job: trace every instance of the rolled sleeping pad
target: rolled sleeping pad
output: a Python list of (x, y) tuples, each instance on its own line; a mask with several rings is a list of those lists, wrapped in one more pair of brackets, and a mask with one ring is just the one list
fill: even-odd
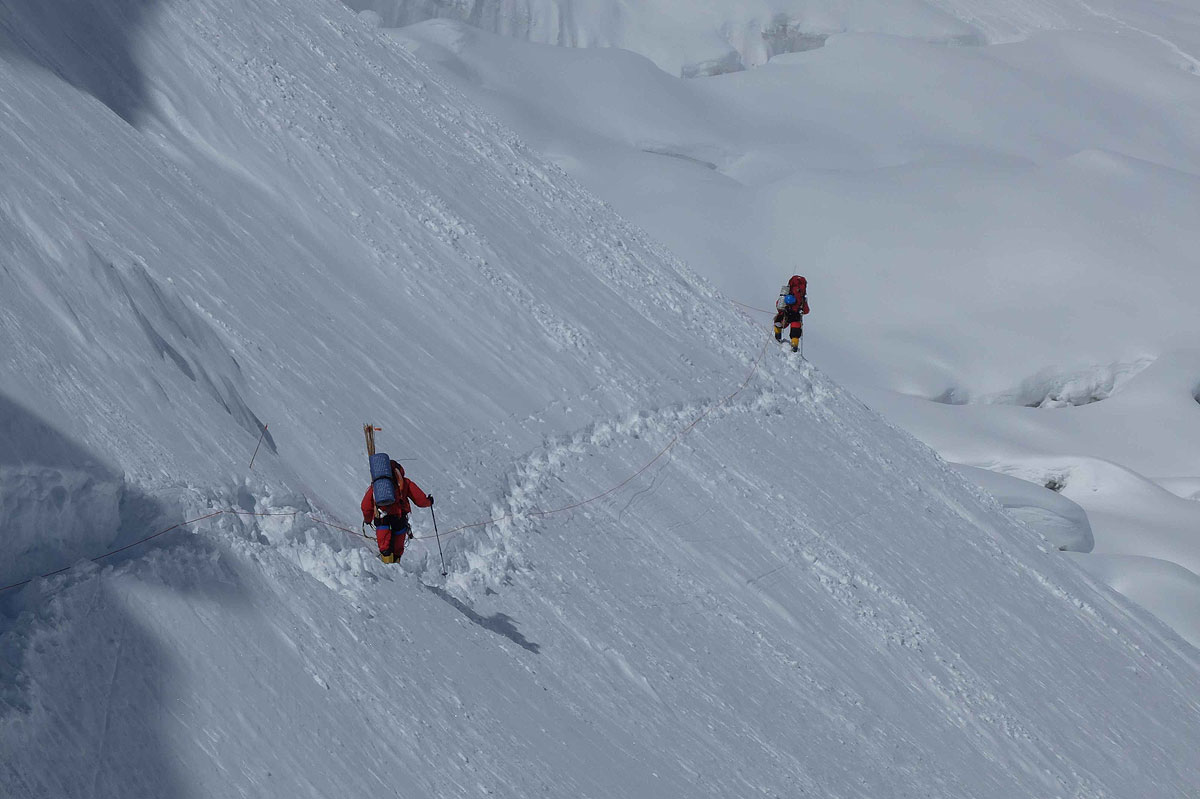
[(397, 487), (392, 472), (390, 457), (385, 453), (378, 453), (369, 457), (372, 480), (374, 500), (377, 506), (393, 504), (397, 501)]

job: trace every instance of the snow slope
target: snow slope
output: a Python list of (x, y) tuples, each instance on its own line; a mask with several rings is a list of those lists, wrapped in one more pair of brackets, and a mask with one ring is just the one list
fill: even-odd
[(988, 48), (952, 48), (894, 37), (837, 35), (820, 51), (779, 57), (763, 68), (704, 80), (680, 81), (630, 53), (532, 46), (443, 21), (406, 28), (399, 36), (490, 111), (519, 129), (525, 139), (648, 228), (733, 298), (764, 306), (797, 264), (821, 286), (825, 317), (812, 333), (835, 352), (838, 371), (857, 381), (927, 397), (1038, 403), (1058, 385), (1090, 368), (1125, 374), (1169, 348), (1192, 342), (1199, 331), (1189, 303), (1200, 281), (1187, 264), (1197, 245), (1193, 225), (1200, 154), (1194, 142), (1200, 82), (1177, 68), (1153, 41), (1062, 32)]
[[(1105, 479), (1094, 490), (1066, 492), (1090, 514), (1137, 507), (1117, 524), (1096, 523), (1097, 551), (1152, 557), (1192, 570), (1200, 555), (1197, 509), (1159, 490), (1160, 508), (1134, 485), (1146, 481), (1193, 498), (1200, 447), (1200, 365), (1193, 351), (1200, 329), (1193, 305), (1200, 283), (1194, 262), (1200, 152), (1196, 144), (1200, 87), (1187, 52), (1200, 52), (1200, 23), (1185, 7), (1095, 6), (1076, 25), (1017, 3), (1003, 12), (1022, 36), (986, 47), (950, 47), (911, 37), (850, 34), (831, 36), (821, 50), (778, 56), (758, 70), (682, 81), (629, 51), (554, 48), (505, 38), (441, 19), (396, 31), (401, 41), (550, 158), (667, 244), (732, 298), (765, 309), (788, 274), (802, 271), (812, 285), (807, 350), (829, 373), (853, 386), (869, 403), (950, 459), (1043, 483), (1098, 459), (1136, 473), (1135, 480)], [(1200, 642), (1195, 617), (1172, 609), (1178, 632)], [(954, 12), (975, 19), (964, 3)]]
[[(320, 0), (169, 0), (140, 17), (114, 88), (139, 101), (129, 106), (49, 65), (85, 63), (96, 49), (44, 33), (36, 8), (7, 2), (0, 72), (0, 338), (0, 496), (5, 584), (102, 553), (218, 509), (285, 516), (216, 515), (106, 559), (0, 593), (0, 796), (796, 796), (1179, 796), (1200, 782), (1192, 751), (1200, 733), (1196, 656), (1173, 633), (1079, 570), (933, 454), (791, 354), (765, 347), (758, 327), (667, 254), (349, 10)], [(358, 428), (366, 420), (436, 500), (451, 572), (442, 580), (428, 537), (396, 568), (379, 564), (368, 545), (312, 516), (353, 526), (365, 474)], [(653, 463), (623, 488), (566, 512), (540, 515), (596, 496)], [(663, 459), (651, 460), (708, 407), (712, 410)], [(504, 514), (505, 520), (453, 533), (461, 525)], [(266, 439), (252, 472), (247, 465), (259, 435)]]

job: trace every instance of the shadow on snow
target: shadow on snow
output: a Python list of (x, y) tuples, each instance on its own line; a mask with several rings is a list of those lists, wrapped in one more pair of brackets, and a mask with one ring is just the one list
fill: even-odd
[[(182, 699), (170, 652), (147, 616), (131, 606), (130, 581), (145, 579), (173, 594), (238, 602), (245, 594), (235, 580), (219, 581), (195, 573), (189, 563), (160, 557), (145, 574), (124, 572), (115, 580), (111, 571), (87, 567), (0, 593), (0, 752), (0, 794), (16, 796), (95, 797), (183, 796), (190, 786), (178, 768), (179, 756), (168, 748), (172, 708)], [(0, 519), (4, 556), (0, 563), (0, 586), (95, 557), (180, 519), (158, 500), (138, 490), (101, 459), (13, 400), (0, 394)], [(167, 536), (103, 561), (105, 566), (142, 559), (149, 552), (210, 546), (193, 536)]]
[(135, 124), (147, 105), (147, 81), (137, 62), (136, 47), (139, 31), (163, 0), (0, 0), (0, 55), (12, 54), (38, 65), (99, 100), (130, 124)]
[(509, 615), (502, 613), (496, 613), (490, 616), (483, 616), (474, 611), (470, 606), (457, 599), (443, 589), (426, 585), (429, 591), (452, 606), (473, 623), (489, 631), (506, 638), (529, 652), (536, 654), (540, 654), (540, 645), (529, 641), (518, 631), (516, 622)]

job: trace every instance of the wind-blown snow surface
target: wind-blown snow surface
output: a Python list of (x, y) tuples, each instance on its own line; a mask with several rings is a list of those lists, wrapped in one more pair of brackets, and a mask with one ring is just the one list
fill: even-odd
[[(1199, 784), (1200, 675), (1192, 652), (1160, 624), (1086, 576), (925, 449), (788, 353), (762, 349), (762, 335), (700, 281), (342, 6), (315, 0), (163, 2), (143, 23), (135, 50), (142, 103), (125, 116), (46, 67), (77, 55), (7, 48), (0, 66), (1, 383), (0, 474), (5, 584), (88, 557), (213, 510), (306, 511), (352, 524), (365, 475), (358, 426), (367, 419), (436, 499), (443, 530), (502, 512), (516, 517), (446, 539), (451, 575), (443, 581), (427, 540), (398, 568), (381, 565), (362, 541), (304, 518), (218, 516), (116, 556), (6, 593), (0, 599), (0, 794), (6, 796), (901, 796), (1179, 796)], [(702, 410), (738, 386), (762, 355), (748, 385), (628, 488), (573, 512), (533, 519), (523, 514), (587, 499), (633, 473)], [(33, 43), (35, 19), (9, 3), (4, 36)], [(270, 434), (251, 474), (246, 462), (266, 424)]]
[[(405, 28), (395, 35), (476, 101), (519, 131), (526, 141), (651, 232), (729, 295), (752, 306), (769, 309), (779, 285), (797, 271), (810, 280), (809, 352), (821, 366), (945, 457), (1044, 484), (1100, 460), (1115, 465), (1108, 479), (1066, 486), (1064, 494), (1094, 516), (1095, 552), (1153, 557), (1190, 570), (1193, 594), (1181, 605), (1149, 603), (1193, 643), (1200, 644), (1200, 619), (1179, 609), (1200, 601), (1200, 504), (1175, 497), (1194, 498), (1200, 472), (1200, 362), (1193, 348), (1200, 335), (1197, 217), (1200, 213), (1200, 83), (1193, 54), (1200, 53), (1200, 17), (1184, 5), (992, 3), (985, 47), (949, 47), (926, 36), (852, 33), (831, 36), (820, 50), (778, 56), (757, 70), (681, 81), (637, 54), (615, 50), (555, 48), (499, 37), (442, 19)], [(981, 5), (947, 2), (946, 9), (962, 19), (982, 20)], [(1153, 582), (1151, 572), (1139, 569), (1112, 585)], [(878, 14), (857, 30), (887, 30)]]

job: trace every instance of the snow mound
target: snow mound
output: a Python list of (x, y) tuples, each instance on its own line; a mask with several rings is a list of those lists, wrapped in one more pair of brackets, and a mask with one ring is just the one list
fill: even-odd
[(956, 469), (966, 477), (979, 485), (990, 494), (1016, 519), (1028, 525), (1046, 538), (1052, 547), (1060, 551), (1091, 552), (1094, 546), (1094, 539), (1086, 512), (1076, 503), (1058, 494), (1066, 485), (1063, 475), (1053, 475), (1041, 484), (994, 471), (957, 464)]
[(1185, 35), (1197, 22), (1193, 10), (1179, 3), (1159, 3), (1151, 14), (1129, 0), (1117, 0), (1105, 11), (1087, 3), (1025, 0), (998, 5), (971, 0), (739, 0), (718, 0), (702, 4), (669, 0), (481, 0), (469, 3), (435, 0), (343, 0), (353, 9), (375, 13), (385, 26), (399, 28), (434, 19), (449, 19), (497, 34), (526, 41), (575, 48), (622, 48), (648, 57), (670, 75), (686, 77), (715, 76), (762, 65), (773, 57), (820, 48), (831, 35), (850, 33), (880, 34), (918, 40), (941, 46), (973, 46), (1020, 41), (1048, 30), (1119, 32), (1170, 46), (1176, 67), (1193, 73), (1200, 63), (1190, 52), (1198, 41)]
[(989, 404), (1016, 405), (1031, 408), (1061, 408), (1087, 405), (1107, 399), (1115, 394), (1128, 382), (1153, 363), (1154, 358), (1142, 358), (1134, 361), (1067, 371), (1048, 368), (1025, 380), (1015, 389), (983, 395), (972, 399), (967, 391), (951, 388), (933, 400), (937, 402), (956, 405), (976, 403)]
[(1076, 559), (1081, 567), (1151, 612), (1168, 624), (1193, 646), (1200, 647), (1200, 575), (1171, 561), (1132, 555), (1093, 555)]
[(1166, 478), (1156, 478), (1155, 482), (1175, 495), (1185, 499), (1200, 500), (1200, 477), (1168, 477)]
[(662, 0), (647, 3), (628, 0), (484, 0), (470, 4), (430, 2), (423, 0), (344, 0), (352, 8), (377, 13), (385, 26), (399, 28), (434, 19), (451, 19), (500, 35), (537, 43), (576, 48), (601, 47), (626, 49), (646, 56), (671, 75), (686, 77), (710, 76), (735, 72), (765, 63), (773, 56), (819, 48), (831, 34), (850, 31), (883, 33), (951, 44), (979, 44), (986, 40), (979, 28), (930, 2), (911, 0), (846, 3), (835, 0), (754, 0), (750, 2), (722, 1), (703, 5)]

